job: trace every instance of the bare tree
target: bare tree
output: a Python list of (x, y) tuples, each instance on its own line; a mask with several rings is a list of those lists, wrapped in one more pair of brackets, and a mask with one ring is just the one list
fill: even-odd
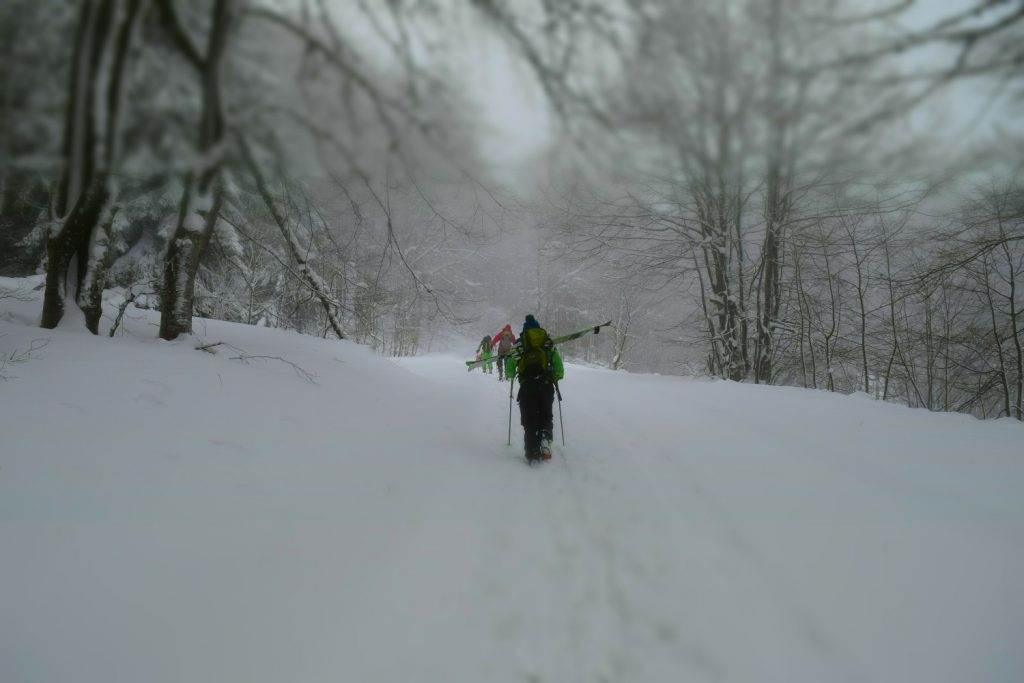
[(102, 314), (101, 305), (116, 192), (114, 176), (121, 151), (121, 112), (128, 66), (145, 0), (84, 0), (80, 6), (64, 122), (63, 167), (52, 202), (52, 226), (47, 237), (47, 274), (41, 326), (55, 328), (62, 318), (69, 279), (76, 290), (76, 299), (86, 316), (86, 325), (95, 335)]
[(164, 20), (182, 53), (197, 73), (200, 83), (202, 103), (194, 156), (198, 164), (187, 173), (176, 227), (170, 239), (165, 257), (161, 301), (160, 338), (173, 340), (183, 333), (191, 333), (195, 280), (200, 264), (218, 220), (223, 201), (223, 189), (218, 185), (225, 152), (226, 128), (222, 90), (222, 70), (232, 26), (238, 11), (234, 0), (216, 0), (211, 9), (205, 51), (199, 52), (177, 22), (174, 6), (167, 0), (159, 0)]

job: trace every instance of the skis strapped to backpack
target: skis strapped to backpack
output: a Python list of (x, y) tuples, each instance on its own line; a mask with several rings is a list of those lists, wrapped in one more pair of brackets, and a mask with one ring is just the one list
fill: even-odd
[[(595, 334), (599, 334), (600, 328), (608, 326), (612, 324), (611, 320), (597, 325), (590, 326), (580, 330), (564, 335), (553, 337), (549, 337), (550, 343), (553, 346), (577, 339), (591, 333)], [(518, 358), (522, 352), (522, 347), (518, 343), (510, 352), (496, 355), (486, 360), (477, 360), (465, 361), (468, 371), (487, 362), (498, 362), (503, 363), (509, 358)]]

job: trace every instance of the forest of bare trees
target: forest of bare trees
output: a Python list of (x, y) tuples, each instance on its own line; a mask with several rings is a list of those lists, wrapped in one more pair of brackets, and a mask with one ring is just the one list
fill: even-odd
[[(833, 2), (802, 0), (504, 2), (481, 0), (362, 2), (223, 0), (8, 0), (0, 10), (0, 275), (42, 275), (41, 326), (83, 325), (94, 334), (114, 334), (130, 305), (159, 309), (161, 338), (192, 334), (197, 318), (214, 318), (357, 341), (390, 355), (412, 355), (477, 336), (530, 311), (555, 331), (613, 318), (614, 329), (576, 348), (577, 359), (620, 369), (708, 375), (732, 380), (864, 393), (926, 409), (1024, 418), (1024, 132), (1019, 125), (1024, 93), (1024, 4), (1014, 0)], [(482, 102), (470, 43), (495, 57), (516, 100), (539, 111), (521, 137), (510, 137), (507, 105)]]

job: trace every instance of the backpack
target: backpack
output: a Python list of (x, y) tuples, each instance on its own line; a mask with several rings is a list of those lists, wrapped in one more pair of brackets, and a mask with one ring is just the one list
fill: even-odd
[(507, 353), (511, 351), (512, 345), (512, 333), (507, 330), (503, 330), (503, 332), (497, 337), (495, 342), (500, 353)]
[(518, 363), (518, 373), (521, 379), (530, 379), (549, 378), (551, 373), (550, 362), (550, 355), (553, 345), (549, 336), (543, 328), (534, 328), (524, 331), (521, 337), (521, 351)]

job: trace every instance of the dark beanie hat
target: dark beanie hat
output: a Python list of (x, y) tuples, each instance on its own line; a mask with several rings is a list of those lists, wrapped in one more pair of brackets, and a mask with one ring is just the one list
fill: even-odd
[(532, 314), (526, 314), (525, 321), (523, 327), (523, 331), (534, 328), (538, 328), (541, 326)]

